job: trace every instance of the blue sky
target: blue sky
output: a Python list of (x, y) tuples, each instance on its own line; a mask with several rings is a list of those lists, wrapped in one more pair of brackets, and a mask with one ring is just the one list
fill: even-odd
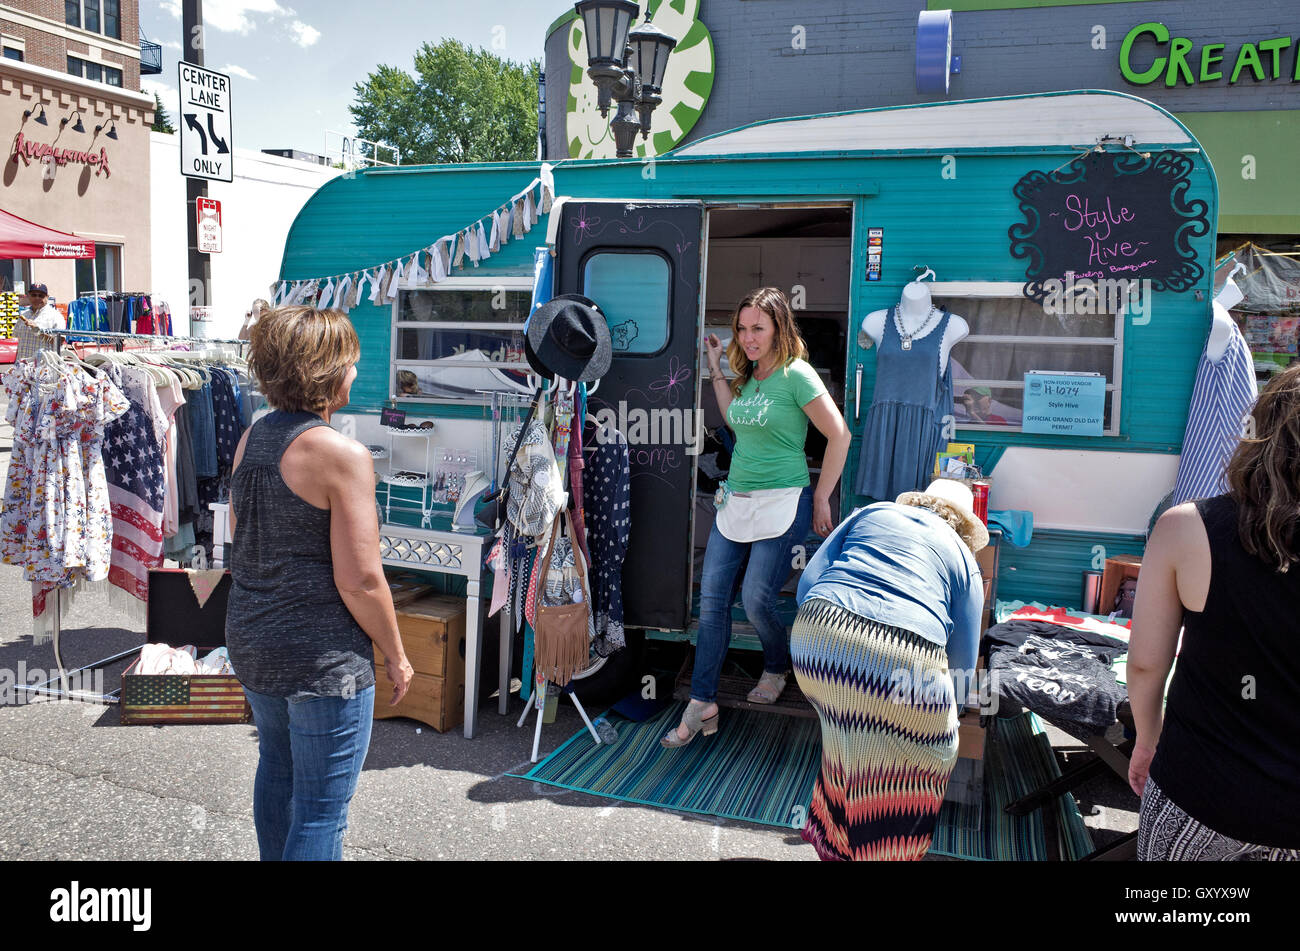
[[(348, 107), (354, 98), (354, 87), (381, 63), (413, 71), (413, 56), (420, 44), (450, 37), (515, 61), (541, 59), (545, 28), (573, 5), (565, 0), (370, 0), (361, 3), (338, 0), (203, 0), (207, 67), (231, 74), (235, 145), (243, 149), (294, 148), (313, 153), (325, 152), (326, 130), (354, 134)], [(144, 91), (161, 93), (174, 126), (177, 122), (177, 68), (182, 38), (179, 0), (140, 0), (141, 27), (148, 38), (163, 45), (163, 73), (141, 78)]]

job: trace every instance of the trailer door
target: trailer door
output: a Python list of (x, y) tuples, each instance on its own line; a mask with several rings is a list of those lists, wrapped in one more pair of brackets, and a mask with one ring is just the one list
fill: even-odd
[[(614, 423), (628, 440), (630, 457), (631, 531), (623, 572), (625, 626), (685, 631), (689, 621), (692, 573), (695, 464), (693, 448), (697, 434), (699, 394), (698, 359), (701, 313), (701, 254), (703, 211), (700, 202), (583, 201), (570, 199), (562, 207), (556, 246), (555, 293), (580, 293), (592, 298), (606, 314), (613, 342), (613, 364), (589, 401), (589, 413)], [(600, 487), (584, 482), (584, 495), (589, 499)]]

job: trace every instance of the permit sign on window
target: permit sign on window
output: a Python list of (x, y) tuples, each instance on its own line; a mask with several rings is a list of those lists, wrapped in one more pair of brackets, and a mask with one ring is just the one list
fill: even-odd
[(1023, 432), (1059, 435), (1102, 436), (1104, 427), (1106, 378), (1098, 374), (1031, 371), (1024, 375)]

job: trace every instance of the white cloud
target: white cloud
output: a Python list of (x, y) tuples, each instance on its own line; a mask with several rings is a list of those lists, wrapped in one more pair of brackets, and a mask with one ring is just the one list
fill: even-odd
[(164, 11), (170, 14), (177, 19), (181, 19), (182, 10), (179, 0), (161, 0), (161, 6)]
[(156, 40), (153, 42), (158, 42), (162, 47), (178, 51), (182, 50), (183, 48), (182, 44), (178, 41), (170, 40)]
[(294, 35), (293, 39), (296, 44), (304, 48), (312, 46), (319, 40), (321, 33), (313, 27), (298, 20), (294, 20), (290, 25), (290, 29)]
[(232, 64), (228, 64), (223, 67), (219, 71), (250, 80), (255, 80), (258, 78), (238, 65)]
[(252, 30), (255, 25), (252, 18), (255, 15), (282, 16), (292, 15), (292, 11), (279, 5), (275, 0), (207, 0), (203, 7), (204, 22), (207, 27), (224, 32), (237, 32), (244, 35)]
[(166, 106), (173, 111), (177, 108), (179, 101), (179, 95), (177, 89), (165, 83), (155, 79), (142, 77), (140, 83), (142, 92), (148, 95), (158, 94)]

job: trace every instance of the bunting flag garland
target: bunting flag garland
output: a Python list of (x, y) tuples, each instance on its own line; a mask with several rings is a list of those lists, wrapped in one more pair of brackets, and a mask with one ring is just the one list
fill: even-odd
[(503, 204), (457, 231), (443, 236), (428, 246), (386, 262), (348, 273), (295, 280), (281, 280), (270, 285), (269, 292), (273, 306), (308, 304), (321, 308), (334, 307), (346, 313), (366, 299), (372, 304), (382, 306), (395, 299), (402, 285), (434, 285), (447, 279), (455, 268), (464, 269), (466, 256), (475, 268), (514, 238), (521, 238), (552, 209), (555, 193), (553, 164), (544, 163), (537, 178)]

